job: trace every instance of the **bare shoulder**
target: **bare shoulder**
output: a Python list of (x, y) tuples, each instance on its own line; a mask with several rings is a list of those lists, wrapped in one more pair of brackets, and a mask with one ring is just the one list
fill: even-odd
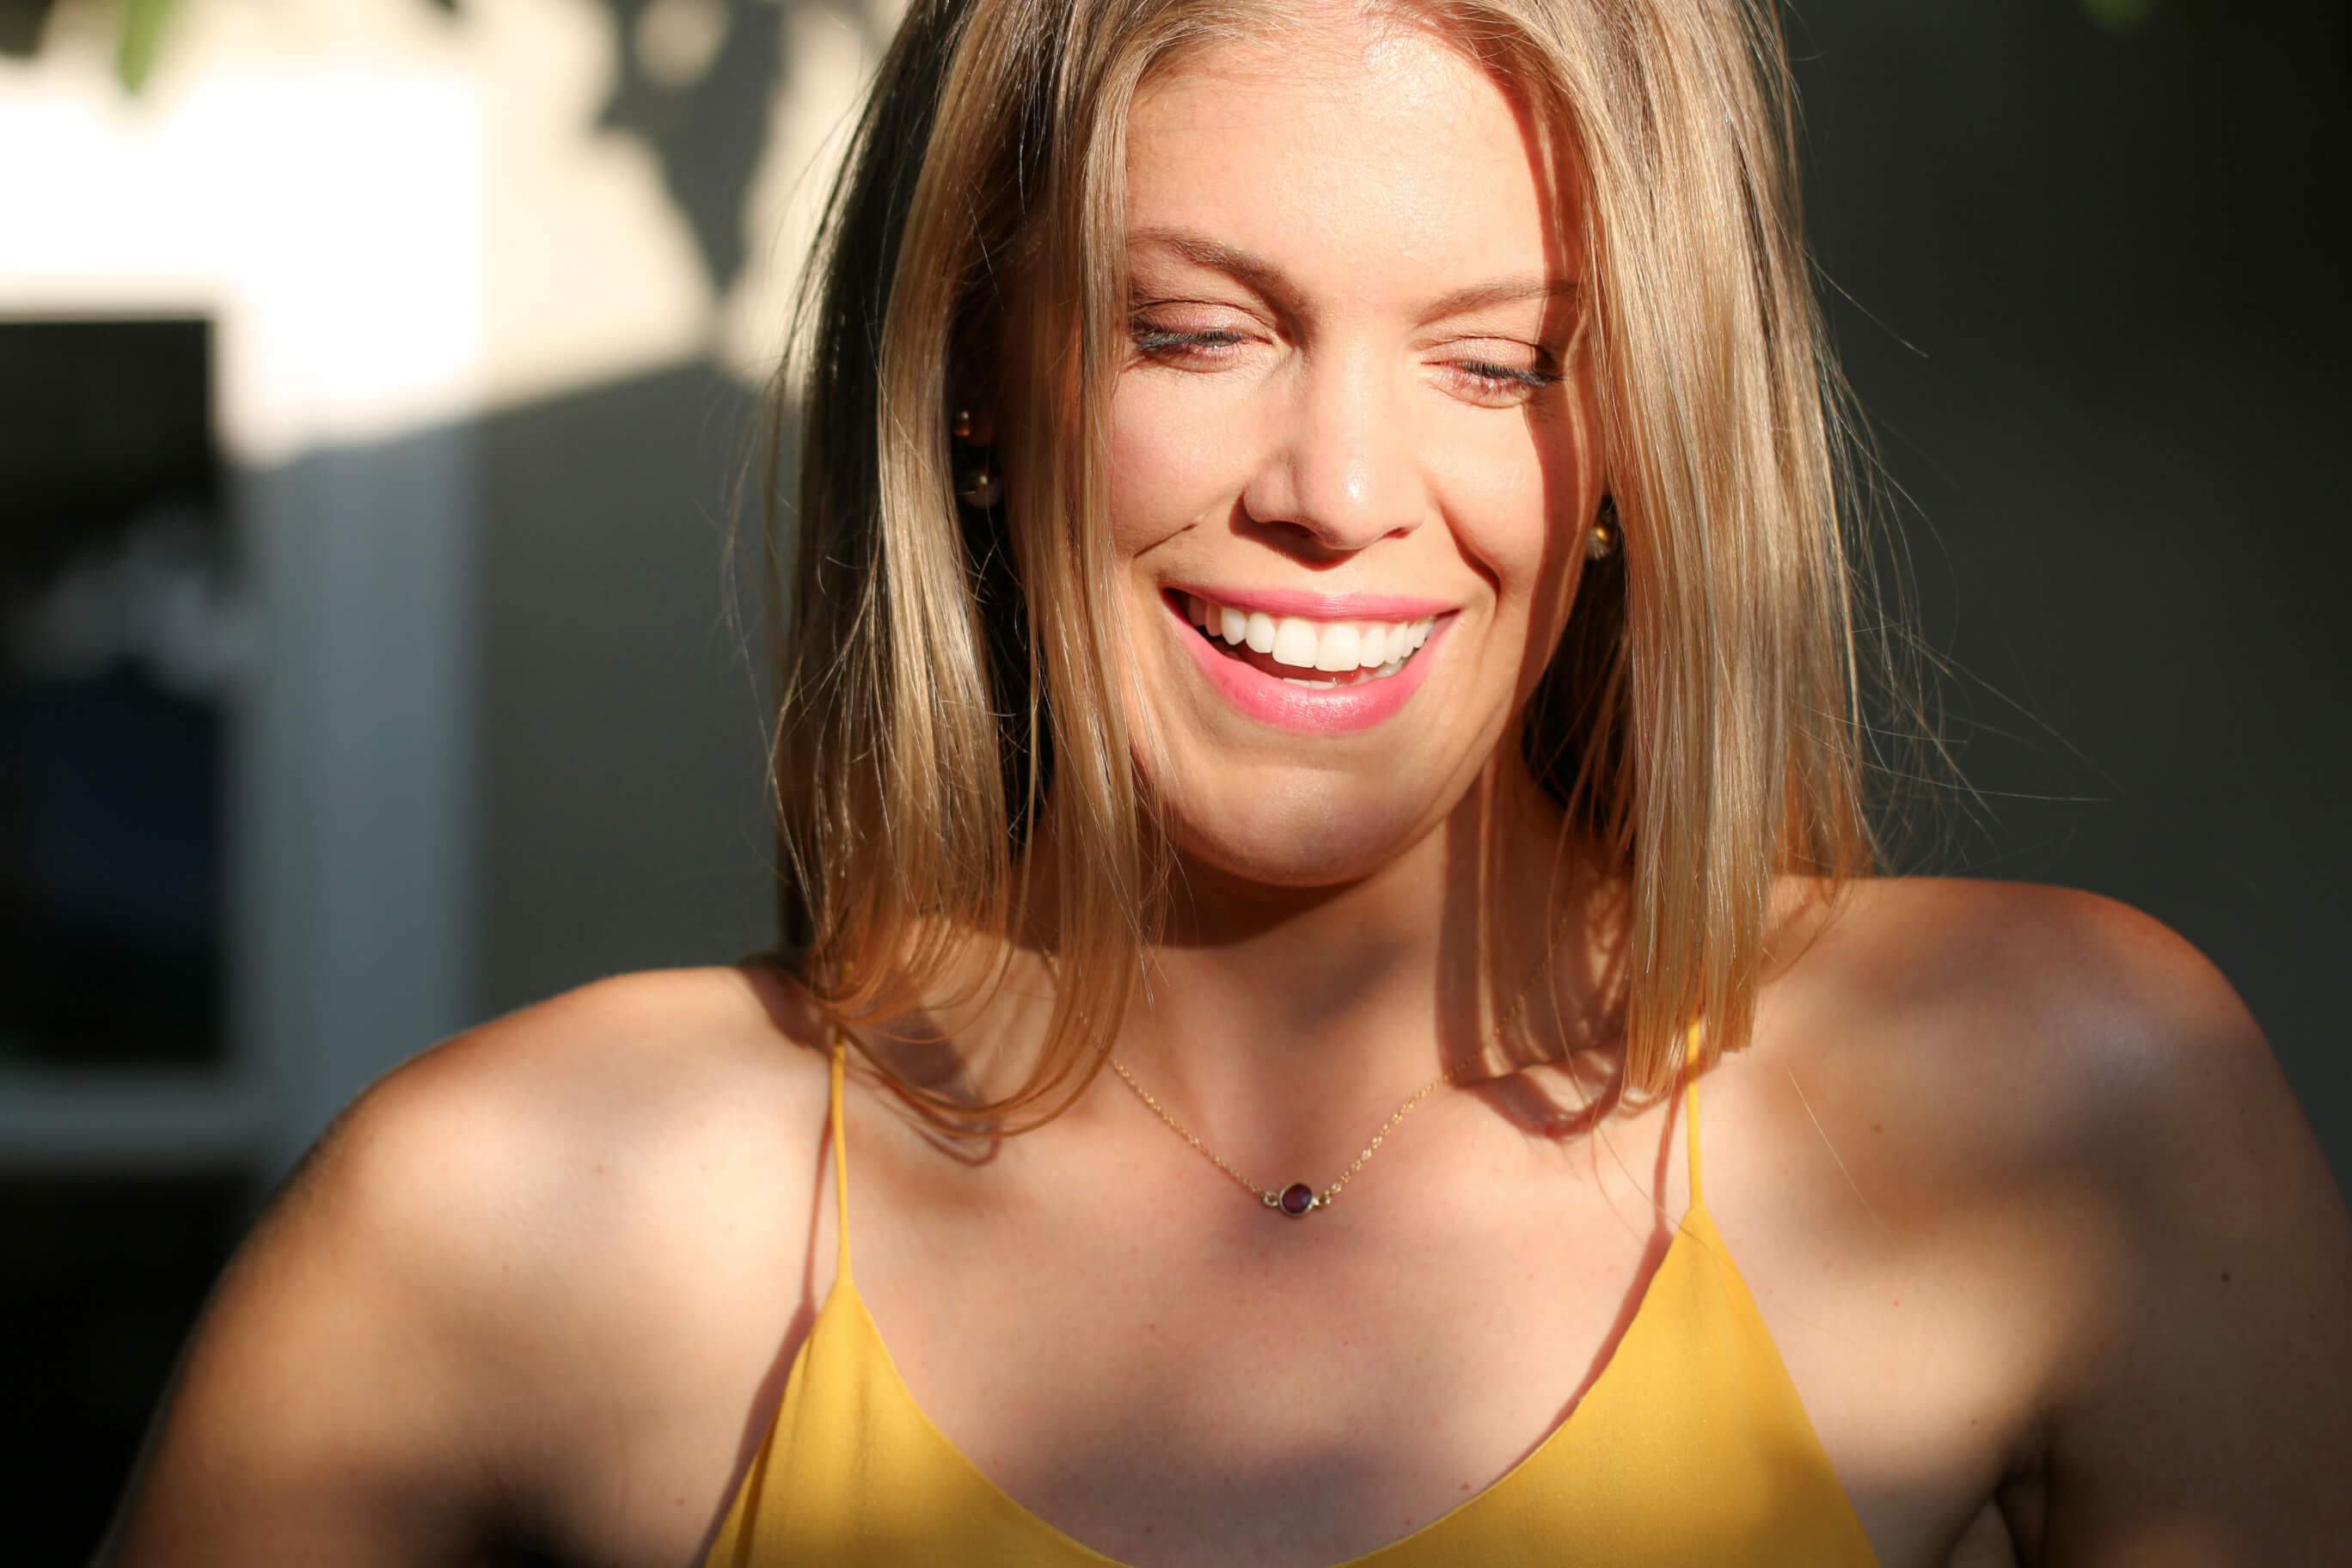
[(629, 1486), (668, 1489), (698, 1514), (721, 1500), (693, 1495), (736, 1469), (757, 1414), (743, 1404), (823, 1291), (814, 1238), (830, 1078), (814, 1013), (795, 984), (773, 970), (721, 967), (624, 973), (580, 987), (447, 1041), (389, 1077), (352, 1109), (351, 1127), (320, 1150), (321, 1160), (374, 1167), (352, 1184), (363, 1191), (401, 1190), (432, 1234), (419, 1245), (458, 1255), (449, 1274), (476, 1291), (466, 1316), (497, 1331), (495, 1355), (518, 1421), (500, 1435), (527, 1536), (564, 1557), (617, 1553), (649, 1524)]
[(2352, 1454), (2341, 1411), (2352, 1403), (2352, 1218), (2267, 1041), (2231, 985), (2195, 947), (2157, 920), (2112, 900), (2058, 889), (1964, 880), (1891, 879), (1852, 885), (1835, 903), (1792, 921), (1784, 976), (1766, 992), (1774, 1026), (1759, 1030), (1759, 1049), (1805, 1089), (1814, 1133), (1842, 1150), (1842, 1178), (1885, 1234), (1916, 1247), (1920, 1237), (1951, 1237), (1949, 1281), (1996, 1280), (1983, 1309), (2031, 1363), (2033, 1436), (2046, 1485), (2046, 1519), (2036, 1522), (2044, 1560), (2189, 1563), (2320, 1560), (2352, 1523), (2352, 1506), (2335, 1479)]
[(306, 1182), (352, 1161), (382, 1161), (394, 1188), (438, 1177), (557, 1214), (573, 1214), (604, 1184), (622, 1191), (638, 1176), (661, 1177), (680, 1158), (721, 1175), (737, 1163), (813, 1147), (822, 1127), (828, 1081), (813, 1009), (789, 977), (744, 966), (629, 973), (592, 983), (471, 1029), (415, 1057), (364, 1093), (322, 1142)]
[(121, 1512), (109, 1562), (184, 1562), (194, 1527), (221, 1561), (467, 1562), (493, 1543), (627, 1535), (628, 1519), (583, 1521), (579, 1500), (628, 1459), (617, 1444), (669, 1445), (715, 1486), (732, 1468), (740, 1435), (707, 1413), (756, 1383), (789, 1313), (808, 1235), (828, 1082), (804, 1007), (784, 981), (729, 967), (623, 975), (593, 984), (454, 1037), (385, 1075), (338, 1119), (233, 1260), (191, 1342)]
[(1852, 882), (1799, 927), (1799, 940), (1837, 951), (1850, 977), (1867, 981), (1886, 1000), (1929, 997), (1945, 1004), (1974, 994), (2081, 1016), (2084, 1007), (2110, 1014), (2151, 1007), (2167, 1016), (2185, 1006), (2204, 1016), (2223, 1010), (2242, 1020), (2244, 1009), (2215, 968), (2179, 935), (2144, 912), (2101, 895), (2046, 885), (1940, 878), (1885, 878)]
[(808, 1206), (791, 1198), (812, 1189), (829, 1082), (805, 1003), (791, 982), (774, 973), (731, 967), (635, 973), (597, 981), (471, 1029), (415, 1058), (365, 1092), (322, 1141), (289, 1195), (288, 1207), (352, 1202), (410, 1232), (415, 1244), (473, 1254), (473, 1267), (456, 1271), (488, 1293), (482, 1308), (505, 1307), (525, 1317), (541, 1336), (633, 1306), (620, 1280), (660, 1278), (671, 1301), (742, 1249), (712, 1245), (740, 1225), (769, 1227)]
[(1826, 1048), (1815, 1058), (1832, 1082), (1848, 1081), (1895, 1110), (1916, 1112), (1910, 1131), (1937, 1128), (1977, 1168), (2016, 1162), (2040, 1172), (2053, 1159), (2084, 1168), (2105, 1160), (2120, 1178), (2143, 1158), (2153, 1127), (2184, 1109), (2202, 1106), (2221, 1077), (2269, 1100), (2272, 1113), (2294, 1111), (2266, 1042), (2229, 981), (2188, 942), (2153, 917), (2101, 895), (2033, 884), (1920, 878), (1858, 881), (1789, 921), (1782, 1006), (1799, 1013)]

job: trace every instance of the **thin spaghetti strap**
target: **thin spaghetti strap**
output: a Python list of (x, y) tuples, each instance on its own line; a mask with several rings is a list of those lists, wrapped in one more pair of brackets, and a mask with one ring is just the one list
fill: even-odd
[(1685, 1084), (1687, 1127), (1690, 1208), (1696, 1210), (1704, 1207), (1696, 1081), (1694, 1078)]
[[(1686, 1079), (1685, 1088), (1690, 1205), (1693, 1209), (1704, 1209), (1702, 1174), (1701, 1146), (1697, 1091), (1697, 1075), (1693, 1073)], [(1686, 1035), (1685, 1070), (1691, 1054), (1696, 1048), (1696, 1039), (1699, 1026), (1695, 1021)]]
[(837, 1278), (845, 1281), (851, 1277), (848, 1225), (847, 1173), (844, 1124), (844, 1078), (846, 1050), (846, 1034), (835, 1026), (831, 1057), (829, 1123), (835, 1185), (837, 1225)]

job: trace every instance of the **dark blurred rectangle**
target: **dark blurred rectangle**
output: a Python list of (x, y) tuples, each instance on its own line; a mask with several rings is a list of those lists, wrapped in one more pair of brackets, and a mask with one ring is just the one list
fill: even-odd
[(0, 321), (0, 1064), (206, 1067), (224, 1057), (223, 757), (228, 688), (240, 641), (212, 410), (213, 332), (205, 319)]
[(208, 319), (189, 318), (123, 319), (0, 319), (0, 580), (13, 584), (43, 574), (89, 546), (95, 534), (127, 529), (142, 513), (173, 503), (205, 512), (216, 511), (220, 469), (213, 431), (213, 331)]
[(229, 1249), (250, 1217), (251, 1184), (243, 1175), (176, 1173), (134, 1178), (39, 1177), (12, 1173), (0, 1179), (0, 1300), (7, 1303), (1, 1321), (17, 1352), (6, 1357), (0, 1408), (0, 1455), (5, 1455), (14, 1498), (6, 1561), (27, 1563), (79, 1563), (97, 1546), (171, 1367)]

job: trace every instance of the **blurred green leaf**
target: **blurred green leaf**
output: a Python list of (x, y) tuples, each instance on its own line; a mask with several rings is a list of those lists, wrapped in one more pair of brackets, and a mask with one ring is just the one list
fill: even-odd
[(117, 77), (127, 92), (140, 92), (155, 63), (163, 34), (176, 0), (125, 0), (122, 25), (119, 40), (116, 62)]

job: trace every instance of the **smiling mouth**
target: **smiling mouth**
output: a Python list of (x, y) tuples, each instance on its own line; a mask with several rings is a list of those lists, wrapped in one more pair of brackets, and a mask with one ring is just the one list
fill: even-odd
[(1314, 689), (1341, 689), (1396, 676), (1427, 641), (1434, 624), (1432, 617), (1405, 621), (1316, 621), (1235, 608), (1188, 593), (1171, 591), (1171, 605), (1221, 656), (1245, 664), (1290, 685)]

